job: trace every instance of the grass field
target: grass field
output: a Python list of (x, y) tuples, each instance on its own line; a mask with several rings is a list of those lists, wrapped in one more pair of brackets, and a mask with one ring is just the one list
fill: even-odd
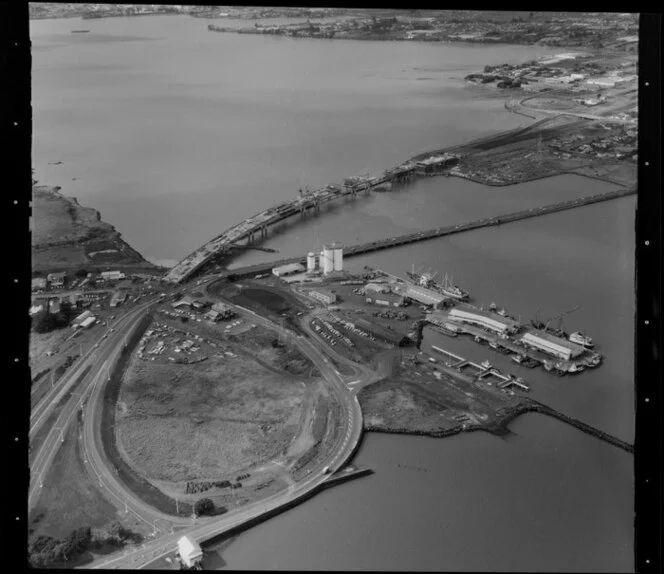
[(79, 434), (81, 429), (80, 422), (74, 420), (65, 436), (65, 440), (49, 471), (42, 477), (43, 487), (40, 498), (29, 516), (29, 530), (30, 536), (46, 535), (58, 538), (66, 537), (73, 529), (85, 526), (101, 528), (110, 521), (119, 520), (128, 528), (135, 532), (139, 532), (145, 528), (129, 516), (117, 512), (114, 506), (105, 500), (94, 481), (90, 478), (83, 462)]
[(149, 479), (176, 482), (197, 479), (224, 479), (283, 452), (296, 434), (303, 400), (306, 390), (301, 383), (275, 373), (249, 358), (223, 356), (194, 365), (158, 365), (134, 361), (128, 372), (120, 394), (116, 416), (116, 431), (120, 448), (132, 466)]

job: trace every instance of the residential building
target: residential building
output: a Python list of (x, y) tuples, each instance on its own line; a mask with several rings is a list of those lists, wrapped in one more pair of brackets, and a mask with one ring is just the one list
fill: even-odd
[(45, 289), (47, 285), (47, 281), (46, 278), (42, 277), (37, 277), (32, 279), (31, 284), (31, 289), (33, 292), (36, 291), (41, 291)]
[(57, 288), (62, 287), (65, 285), (66, 276), (66, 272), (61, 272), (57, 273), (52, 273), (47, 276), (47, 280), (51, 287)]

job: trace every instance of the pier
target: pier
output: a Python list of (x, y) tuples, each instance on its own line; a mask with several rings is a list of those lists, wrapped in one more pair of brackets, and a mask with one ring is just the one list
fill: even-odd
[[(344, 247), (344, 258), (362, 255), (372, 252), (453, 234), (545, 215), (596, 203), (636, 194), (637, 190), (633, 189), (621, 189), (553, 204), (489, 218), (485, 218), (461, 224), (435, 228), (351, 246)], [(306, 263), (306, 255), (294, 257), (226, 271), (221, 274), (222, 278), (232, 275), (238, 278), (248, 277), (268, 272), (274, 267), (291, 263)], [(185, 260), (172, 269), (163, 279), (177, 283), (187, 279), (196, 271), (212, 259), (216, 252), (210, 242), (203, 247), (213, 250), (207, 255), (196, 256), (197, 263), (189, 263), (185, 264)], [(238, 237), (246, 237), (246, 233), (238, 232)], [(277, 220), (285, 219), (286, 215)], [(191, 256), (197, 255), (198, 251)]]
[(469, 367), (475, 371), (472, 375), (475, 381), (484, 381), (489, 378), (493, 378), (498, 382), (497, 386), (502, 389), (507, 389), (512, 386), (515, 386), (521, 390), (526, 391), (530, 390), (529, 386), (521, 379), (516, 379), (510, 375), (506, 375), (502, 373), (497, 369), (493, 367), (486, 367), (470, 361), (440, 347), (432, 345), (430, 349), (450, 360), (445, 360), (445, 365), (460, 372), (465, 368)]

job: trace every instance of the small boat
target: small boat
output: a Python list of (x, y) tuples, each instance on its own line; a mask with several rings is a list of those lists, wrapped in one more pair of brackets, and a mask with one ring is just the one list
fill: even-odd
[(568, 372), (571, 373), (577, 373), (581, 372), (585, 370), (585, 366), (581, 364), (578, 364), (574, 363), (569, 367)]
[(581, 332), (577, 331), (578, 332), (571, 333), (568, 338), (569, 341), (583, 346), (589, 348), (593, 347), (594, 343), (590, 337), (586, 336)]
[(502, 309), (496, 311), (497, 314), (502, 316), (505, 317), (506, 315), (506, 311), (503, 307)]
[(544, 369), (548, 372), (550, 372), (552, 371), (554, 367), (553, 363), (550, 362), (545, 360), (543, 363), (543, 365)]
[(499, 347), (495, 341), (491, 341), (489, 344), (490, 347), (497, 350), (499, 349)]
[(492, 368), (492, 366), (491, 364), (487, 359), (480, 364), (484, 369), (488, 369)]
[(526, 357), (522, 355), (518, 354), (515, 354), (511, 356), (511, 360), (516, 363), (519, 364), (523, 364)]
[(88, 33), (91, 31), (89, 30), (72, 30), (71, 33)]

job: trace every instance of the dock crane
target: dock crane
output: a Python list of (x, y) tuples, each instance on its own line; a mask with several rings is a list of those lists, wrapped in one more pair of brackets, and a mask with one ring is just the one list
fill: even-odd
[(549, 324), (553, 321), (558, 320), (558, 325), (557, 329), (552, 331), (553, 334), (557, 336), (565, 337), (566, 333), (562, 327), (563, 316), (564, 316), (578, 309), (580, 306), (576, 306), (568, 310), (564, 311), (549, 319), (544, 329), (547, 332)]

